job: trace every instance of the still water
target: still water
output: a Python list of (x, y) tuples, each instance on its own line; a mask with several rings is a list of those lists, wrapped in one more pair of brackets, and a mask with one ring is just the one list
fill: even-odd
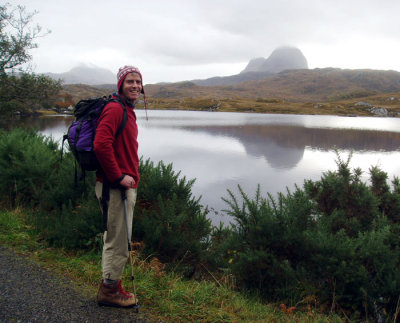
[[(353, 156), (350, 163), (351, 168), (359, 167), (364, 171), (363, 180), (368, 181), (368, 169), (376, 165), (388, 173), (390, 179), (400, 175), (400, 119), (392, 118), (281, 115), (183, 111), (149, 111), (149, 120), (146, 122), (144, 110), (138, 110), (139, 140), (139, 153), (145, 159), (149, 158), (156, 163), (161, 160), (167, 163), (173, 163), (174, 171), (181, 171), (181, 175), (189, 179), (197, 178), (192, 191), (195, 197), (202, 196), (201, 203), (214, 209), (218, 214), (211, 212), (210, 216), (215, 224), (222, 222), (229, 223), (230, 219), (222, 210), (227, 207), (220, 197), (228, 197), (227, 188), (236, 194), (238, 183), (250, 197), (254, 196), (258, 183), (264, 196), (267, 192), (275, 196), (277, 192), (286, 192), (286, 188), (292, 191), (296, 184), (301, 187), (305, 179), (319, 179), (324, 171), (336, 170), (336, 156), (333, 148), (338, 147), (344, 160), (353, 150)], [(72, 117), (59, 116), (27, 120), (46, 135), (52, 135), (56, 140), (60, 140), (71, 122)]]

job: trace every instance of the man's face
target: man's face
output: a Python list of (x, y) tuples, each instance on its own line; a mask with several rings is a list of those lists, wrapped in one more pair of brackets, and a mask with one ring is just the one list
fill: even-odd
[(125, 78), (122, 87), (122, 93), (126, 99), (127, 99), (134, 102), (138, 99), (142, 90), (142, 84), (141, 79), (139, 74), (135, 73), (129, 73)]

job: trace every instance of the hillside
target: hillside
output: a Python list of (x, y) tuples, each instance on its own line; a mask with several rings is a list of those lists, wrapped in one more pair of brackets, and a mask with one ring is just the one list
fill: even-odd
[(64, 84), (60, 96), (64, 96), (66, 95), (70, 96), (72, 102), (75, 103), (82, 99), (92, 97), (96, 97), (107, 96), (112, 93), (116, 90), (116, 85), (115, 88), (108, 86), (110, 87), (94, 86), (83, 84)]
[[(227, 86), (201, 86), (188, 81), (175, 83), (146, 85), (145, 89), (150, 109), (172, 109), (243, 112), (275, 113), (314, 114), (347, 115), (367, 115), (398, 116), (400, 112), (400, 73), (395, 71), (361, 70), (345, 70), (333, 68), (310, 69), (284, 71), (276, 74), (266, 76), (262, 79), (255, 81), (248, 81)], [(83, 98), (107, 95), (115, 91), (115, 87), (108, 87), (81, 85), (64, 85), (62, 96), (69, 96), (74, 103)], [(143, 107), (139, 103), (138, 108)]]
[(324, 69), (302, 70), (291, 70), (269, 75), (257, 81), (246, 81), (235, 85), (227, 86), (199, 86), (191, 82), (185, 82), (157, 85), (159, 84), (149, 85), (145, 87), (147, 93), (150, 97), (157, 98), (200, 97), (228, 98), (233, 97), (240, 98), (255, 99), (259, 97), (266, 98), (279, 98), (292, 101), (306, 102), (309, 101), (324, 101), (357, 96), (361, 97), (379, 93), (386, 93), (400, 91), (400, 73), (393, 71), (361, 70), (346, 70), (331, 68)]

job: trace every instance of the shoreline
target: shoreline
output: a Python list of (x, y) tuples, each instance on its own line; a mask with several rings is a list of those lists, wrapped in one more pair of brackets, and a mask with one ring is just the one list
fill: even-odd
[[(358, 114), (353, 111), (340, 111), (340, 113), (331, 113), (325, 110), (313, 111), (297, 111), (277, 108), (270, 111), (260, 111), (253, 109), (242, 109), (238, 110), (234, 109), (204, 109), (188, 108), (154, 107), (147, 110), (166, 111), (191, 111), (225, 113), (225, 112), (236, 113), (272, 114), (293, 115), (311, 115), (328, 116), (351, 117), (367, 117), (390, 118), (400, 118), (400, 112), (395, 111), (385, 108), (376, 108), (380, 110), (360, 110)], [(17, 116), (24, 117), (35, 117), (58, 116), (74, 116), (73, 111), (67, 111), (57, 112), (53, 110), (39, 110), (32, 113), (27, 113)], [(144, 107), (137, 107), (136, 110), (144, 110)]]

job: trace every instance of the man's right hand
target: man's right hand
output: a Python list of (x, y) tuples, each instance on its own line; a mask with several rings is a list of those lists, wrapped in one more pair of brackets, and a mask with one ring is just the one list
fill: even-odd
[(134, 178), (129, 175), (125, 175), (123, 179), (121, 180), (120, 185), (121, 185), (126, 188), (129, 189), (129, 188), (133, 188), (136, 182), (135, 182)]

